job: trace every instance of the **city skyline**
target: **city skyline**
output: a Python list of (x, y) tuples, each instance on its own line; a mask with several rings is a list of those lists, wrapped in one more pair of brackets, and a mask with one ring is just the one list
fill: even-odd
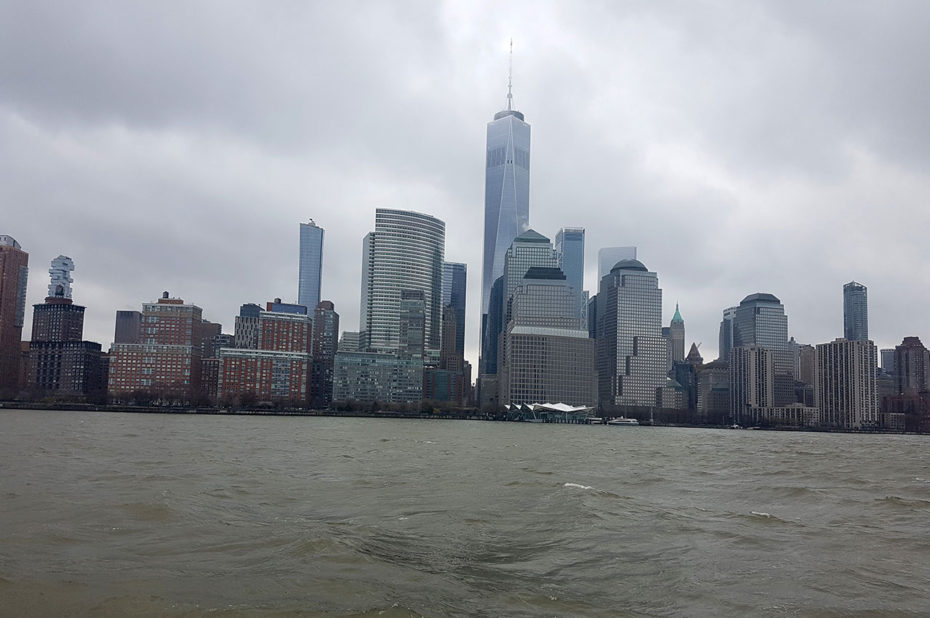
[[(700, 11), (612, 10), (541, 9), (533, 25), (519, 19), (527, 7), (506, 7), (490, 29), (477, 29), (479, 9), (432, 5), (418, 21), (401, 9), (372, 8), (359, 15), (322, 7), (279, 17), (230, 6), (227, 35), (210, 26), (210, 13), (186, 15), (205, 35), (179, 40), (184, 63), (159, 43), (181, 29), (176, 17), (147, 20), (143, 8), (122, 7), (92, 20), (93, 10), (70, 6), (55, 14), (20, 5), (3, 9), (7, 28), (48, 32), (20, 71), (6, 65), (9, 87), (0, 98), (0, 129), (10, 166), (1, 172), (0, 195), (11, 210), (5, 229), (31, 256), (28, 305), (42, 302), (48, 285), (39, 268), (61, 253), (78, 262), (86, 339), (110, 344), (115, 310), (134, 310), (166, 289), (204, 308), (204, 316), (230, 330), (239, 305), (279, 296), (292, 302), (296, 275), (294, 226), (311, 212), (327, 233), (323, 297), (333, 301), (344, 328), (357, 322), (358, 243), (376, 207), (417, 210), (447, 221), (446, 260), (470, 264), (465, 356), (477, 363), (484, 125), (502, 105), (507, 76), (507, 41), (513, 36), (518, 106), (533, 122), (532, 227), (551, 239), (563, 227), (585, 227), (585, 289), (594, 291), (598, 248), (637, 245), (640, 257), (662, 277), (664, 325), (678, 302), (688, 321), (688, 343), (702, 342), (701, 354), (713, 359), (721, 310), (747, 294), (763, 291), (779, 296), (791, 317), (790, 335), (805, 343), (824, 343), (842, 335), (842, 283), (855, 279), (869, 287), (869, 334), (880, 348), (894, 347), (907, 335), (930, 339), (917, 309), (930, 301), (925, 269), (904, 273), (895, 264), (926, 264), (930, 251), (918, 237), (927, 220), (918, 199), (930, 184), (922, 164), (928, 153), (918, 113), (926, 97), (908, 86), (926, 81), (904, 50), (925, 50), (926, 7), (902, 3), (890, 11), (855, 4), (837, 25), (832, 12), (820, 7), (788, 8), (757, 3), (726, 9), (732, 29), (724, 32)], [(339, 38), (348, 41), (333, 70), (312, 59), (303, 83), (269, 70), (288, 56), (312, 58)], [(213, 56), (238, 59), (241, 39), (259, 44), (272, 31), (281, 50), (223, 73)], [(371, 43), (345, 33), (354, 18), (379, 24)], [(9, 29), (2, 38), (7, 58), (23, 57), (21, 33)], [(319, 35), (305, 52), (288, 20)], [(319, 84), (347, 94), (337, 105), (318, 96)], [(99, 59), (108, 55), (130, 57), (130, 74)], [(276, 106), (274, 114), (253, 96), (255, 83)], [(365, 92), (382, 91), (378, 106), (361, 106)], [(136, 64), (153, 68), (144, 81), (134, 77)], [(384, 39), (406, 42), (384, 55)], [(104, 22), (136, 36), (114, 37)], [(44, 90), (22, 76), (43, 75)], [(402, 143), (413, 134), (423, 139), (411, 148)]]

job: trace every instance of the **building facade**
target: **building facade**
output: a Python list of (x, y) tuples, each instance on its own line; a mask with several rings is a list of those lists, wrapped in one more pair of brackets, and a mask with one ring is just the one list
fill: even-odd
[(298, 304), (302, 305), (311, 311), (317, 306), (321, 299), (322, 262), (324, 231), (311, 220), (307, 223), (301, 223), (299, 242)]
[(416, 212), (386, 209), (376, 209), (375, 231), (367, 235), (363, 243), (363, 273), (360, 324), (365, 349), (395, 353), (400, 348), (400, 324), (401, 296), (403, 290), (419, 290), (423, 292), (425, 305), (424, 346), (428, 353), (438, 357), (441, 337), (442, 269), (444, 251), (445, 223), (434, 217)]
[(877, 366), (875, 345), (870, 341), (839, 339), (816, 346), (816, 364), (815, 389), (817, 406), (820, 410), (820, 422), (823, 426), (845, 429), (865, 429), (879, 427), (879, 411), (876, 384)]
[(334, 305), (331, 301), (325, 300), (320, 302), (314, 310), (312, 340), (312, 360), (310, 394), (310, 403), (312, 408), (321, 409), (328, 407), (332, 400), (333, 388), (334, 363), (335, 355), (338, 350), (339, 326), (339, 314), (335, 312)]
[(667, 374), (667, 352), (666, 343), (661, 334), (662, 291), (659, 287), (656, 272), (650, 272), (639, 260), (620, 260), (601, 281), (597, 297), (597, 362), (599, 403), (616, 406), (656, 406), (659, 400), (658, 389), (666, 386)]
[(781, 301), (770, 293), (754, 293), (746, 297), (741, 301), (734, 314), (732, 327), (733, 347), (748, 346), (763, 346), (773, 351), (774, 393), (774, 401), (766, 407), (777, 407), (789, 405), (796, 402), (794, 389), (796, 376), (796, 362), (788, 337), (788, 319)]
[(930, 353), (918, 337), (905, 337), (900, 345), (896, 346), (894, 357), (895, 377), (897, 388), (897, 394), (910, 395), (930, 390)]
[(454, 347), (455, 351), (463, 355), (465, 351), (465, 329), (466, 307), (467, 275), (467, 265), (463, 263), (443, 262), (442, 291), (442, 307), (452, 307), (454, 311), (455, 332)]
[(843, 306), (844, 328), (844, 339), (851, 341), (869, 341), (868, 326), (868, 316), (867, 287), (861, 284), (853, 281), (843, 285)]
[(118, 310), (116, 314), (114, 338), (114, 343), (128, 343), (137, 344), (141, 342), (142, 325), (143, 317), (141, 312), (129, 310)]
[(6, 235), (0, 235), (0, 393), (12, 394), (21, 387), (22, 366), (22, 329), (24, 324), (28, 273), (28, 255), (13, 237)]
[(582, 318), (586, 313), (586, 299), (584, 295), (584, 266), (585, 232), (584, 228), (562, 228), (555, 236), (555, 249), (558, 260), (558, 265), (565, 275), (567, 283), (573, 290), (576, 299), (578, 315)]
[(767, 346), (747, 344), (730, 349), (729, 376), (730, 414), (732, 422), (743, 425), (754, 424), (752, 409), (777, 407), (775, 403), (775, 378), (774, 363), (775, 351)]

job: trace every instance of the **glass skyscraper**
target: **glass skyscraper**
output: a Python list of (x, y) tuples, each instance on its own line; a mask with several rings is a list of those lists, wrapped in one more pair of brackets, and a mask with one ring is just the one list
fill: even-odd
[(444, 253), (445, 223), (431, 216), (415, 212), (378, 208), (376, 212), (375, 231), (368, 234), (363, 241), (363, 272), (360, 319), (360, 330), (364, 333), (361, 345), (373, 350), (397, 351), (401, 348), (400, 325), (402, 292), (407, 291), (422, 291), (424, 303), (424, 343), (427, 353), (433, 350), (438, 357), (441, 337), (442, 269)]
[[(517, 236), (528, 229), (529, 219), (530, 131), (530, 125), (526, 123), (521, 112), (512, 109), (512, 97), (508, 91), (508, 105), (506, 110), (498, 112), (487, 126), (486, 171), (482, 281), (482, 341), (485, 341), (485, 330), (492, 286), (495, 280), (503, 274), (505, 254)], [(482, 347), (482, 359), (487, 351)]]
[(851, 341), (865, 341), (869, 340), (868, 329), (867, 287), (859, 283), (853, 281), (843, 285), (844, 339)]
[(309, 312), (314, 311), (321, 299), (321, 284), (323, 241), (324, 230), (316, 225), (312, 219), (307, 223), (300, 223), (299, 269), (298, 304), (305, 306)]
[(795, 402), (794, 386), (795, 374), (794, 359), (788, 343), (788, 321), (784, 307), (778, 298), (768, 293), (756, 293), (743, 298), (736, 310), (733, 319), (733, 348), (751, 345), (762, 346), (773, 350), (775, 381), (774, 406), (788, 405)]
[(621, 260), (601, 279), (597, 300), (597, 345), (598, 397), (600, 403), (619, 406), (656, 406), (659, 396), (659, 389), (666, 385), (667, 362), (667, 346), (661, 334), (662, 291), (658, 286), (657, 273), (651, 272), (638, 260)]
[(566, 281), (573, 289), (578, 309), (578, 315), (582, 316), (586, 313), (582, 308), (582, 301), (584, 289), (584, 252), (585, 230), (581, 228), (562, 228), (557, 234), (555, 240), (555, 249), (559, 257), (559, 265), (566, 277)]
[(454, 314), (456, 326), (455, 337), (455, 349), (457, 353), (464, 355), (465, 316), (467, 265), (463, 263), (444, 262), (442, 280), (442, 307), (451, 306), (454, 310)]

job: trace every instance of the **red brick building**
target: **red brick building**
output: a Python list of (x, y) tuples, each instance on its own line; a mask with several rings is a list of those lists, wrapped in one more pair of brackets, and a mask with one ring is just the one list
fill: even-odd
[(27, 279), (28, 275), (28, 253), (24, 252), (18, 242), (10, 236), (0, 234), (0, 393), (11, 395), (21, 388), (22, 365), (22, 331), (25, 315)]

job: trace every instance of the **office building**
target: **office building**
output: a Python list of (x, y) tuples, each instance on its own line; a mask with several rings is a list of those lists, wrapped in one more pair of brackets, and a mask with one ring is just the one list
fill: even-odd
[(423, 398), (424, 367), (422, 359), (411, 358), (400, 358), (396, 353), (374, 352), (353, 352), (340, 349), (335, 356), (334, 366), (333, 401), (346, 401), (396, 403), (420, 402)]
[[(504, 274), (505, 255), (515, 239), (529, 227), (530, 132), (530, 127), (522, 113), (513, 109), (511, 87), (508, 83), (507, 109), (497, 113), (487, 127), (485, 201), (482, 274), (481, 319), (481, 341), (485, 340), (493, 283)], [(482, 348), (482, 359), (488, 350)], [(479, 371), (483, 373), (487, 370), (482, 366)], [(497, 324), (498, 334), (501, 325)]]
[(669, 326), (662, 329), (662, 335), (666, 339), (667, 347), (667, 365), (669, 372), (675, 363), (684, 361), (685, 356), (684, 352), (685, 344), (685, 326), (679, 310), (677, 302), (675, 312)]
[(725, 362), (729, 362), (729, 353), (734, 345), (734, 331), (733, 333), (735, 315), (738, 307), (730, 307), (723, 310), (723, 317), (719, 329), (718, 352), (718, 360)]
[(867, 287), (861, 284), (853, 281), (843, 285), (843, 306), (844, 328), (844, 338), (849, 341), (869, 341), (868, 326), (868, 316)]
[(328, 407), (332, 400), (333, 386), (334, 364), (335, 355), (338, 350), (339, 324), (339, 314), (335, 312), (333, 302), (324, 300), (319, 303), (314, 311), (312, 339), (312, 358), (310, 396), (311, 407), (315, 409), (322, 409)]
[(820, 410), (820, 422), (823, 426), (845, 429), (877, 428), (879, 423), (876, 383), (876, 350), (874, 344), (867, 340), (849, 340), (838, 338), (832, 342), (816, 345), (816, 357), (815, 388), (817, 404)]
[(443, 262), (442, 291), (442, 307), (451, 306), (454, 310), (455, 331), (454, 346), (455, 351), (463, 355), (465, 350), (466, 291), (467, 283), (467, 265), (463, 263)]
[(600, 403), (613, 406), (656, 406), (661, 401), (659, 389), (666, 386), (667, 374), (667, 345), (661, 334), (662, 291), (659, 287), (656, 272), (650, 272), (639, 260), (621, 260), (601, 279), (597, 300), (597, 368), (599, 380), (598, 397)]
[(401, 296), (403, 290), (422, 290), (424, 302), (424, 346), (427, 354), (438, 358), (441, 334), (442, 277), (445, 231), (445, 223), (433, 217), (416, 212), (386, 209), (376, 209), (375, 231), (368, 234), (363, 243), (363, 273), (360, 324), (364, 347), (374, 351), (397, 352), (401, 346), (400, 335)]
[(895, 372), (895, 366), (894, 362), (895, 356), (895, 348), (890, 348), (888, 349), (881, 349), (879, 353), (882, 373), (889, 375), (893, 375)]
[(774, 402), (767, 407), (778, 407), (795, 403), (794, 387), (796, 367), (795, 358), (789, 345), (787, 316), (783, 306), (778, 298), (769, 293), (755, 293), (744, 298), (736, 309), (732, 324), (733, 347), (752, 345), (765, 347), (773, 350), (774, 392)]
[(322, 261), (324, 230), (316, 225), (312, 219), (307, 223), (301, 223), (299, 242), (298, 304), (302, 305), (312, 312), (321, 300)]
[(511, 296), (509, 318), (503, 338), (502, 353), (499, 374), (499, 400), (506, 404), (563, 403), (574, 406), (595, 406), (597, 399), (597, 388), (595, 366), (595, 341), (589, 338), (586, 325), (578, 313), (577, 297), (559, 267), (529, 267)]
[(584, 228), (562, 228), (555, 236), (555, 249), (558, 260), (558, 266), (565, 275), (567, 283), (573, 290), (576, 300), (578, 315), (583, 316), (586, 312), (586, 299), (584, 295), (584, 266), (585, 232)]
[(26, 297), (28, 273), (28, 255), (13, 237), (6, 235), (0, 235), (0, 393), (11, 395), (21, 386), (22, 366), (22, 330), (25, 318)]
[(259, 320), (262, 310), (258, 304), (252, 303), (247, 303), (240, 306), (240, 311), (238, 316), (236, 316), (234, 329), (235, 347), (245, 349), (258, 349), (259, 345)]

